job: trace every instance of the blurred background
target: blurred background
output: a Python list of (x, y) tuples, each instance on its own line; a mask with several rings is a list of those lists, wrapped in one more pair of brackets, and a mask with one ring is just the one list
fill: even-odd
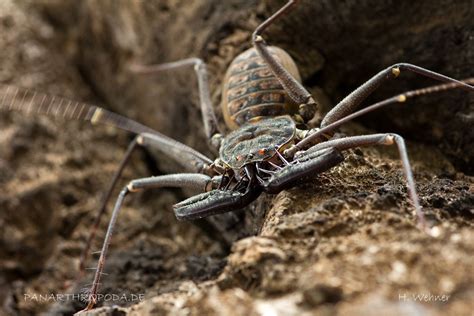
[[(199, 108), (196, 79), (192, 68), (153, 76), (138, 76), (128, 71), (131, 63), (151, 64), (167, 62), (189, 57), (200, 57), (208, 63), (213, 103), (219, 112), (221, 82), (228, 65), (236, 55), (251, 46), (251, 33), (263, 20), (282, 6), (286, 1), (209, 0), (99, 1), (23, 0), (19, 1), (3, 0), (0, 4), (0, 82), (24, 87), (98, 104), (139, 121), (209, 155), (213, 155), (205, 141)], [(46, 310), (67, 313), (78, 307), (22, 301), (23, 293), (69, 291), (77, 274), (78, 257), (100, 197), (132, 136), (101, 126), (92, 127), (76, 122), (65, 123), (48, 119), (1, 113), (0, 158), (0, 302), (9, 313), (27, 314)], [(408, 62), (460, 79), (474, 76), (474, 6), (471, 1), (302, 1), (293, 12), (270, 28), (264, 36), (268, 43), (287, 50), (299, 66), (304, 84), (321, 103), (319, 118), (346, 95), (379, 71), (397, 62)], [(176, 223), (170, 206), (187, 195), (187, 191), (163, 190), (139, 194), (125, 207), (112, 246), (116, 253), (110, 261), (111, 280), (104, 290), (131, 293), (147, 291), (148, 297), (178, 290), (190, 291), (186, 281), (214, 280), (225, 268), (228, 253), (241, 249), (230, 241), (241, 237), (235, 232), (217, 233), (204, 224)], [(461, 91), (450, 91), (388, 108), (360, 119), (352, 131), (398, 132), (415, 145), (415, 160), (424, 165), (421, 189), (425, 193), (424, 206), (441, 212), (431, 217), (438, 224), (449, 218), (452, 230), (472, 225), (474, 154), (474, 94)], [(298, 284), (296, 290), (283, 286), (268, 292), (260, 279), (254, 287), (234, 281), (248, 293), (242, 296), (246, 307), (256, 303), (251, 296), (267, 298), (275, 294), (300, 294), (307, 298), (308, 312), (331, 302), (349, 301), (365, 290), (349, 291), (343, 286), (324, 283), (319, 287)], [(457, 277), (445, 281), (446, 292), (460, 292), (460, 309), (451, 306), (449, 311), (466, 311), (473, 289), (465, 283), (470, 261), (462, 256), (464, 247), (453, 244), (449, 234), (438, 244), (422, 239), (438, 253), (444, 247), (461, 256)], [(139, 152), (123, 177), (128, 179), (176, 171), (176, 167), (160, 155)], [(369, 104), (401, 92), (433, 84), (432, 80), (403, 72), (398, 79), (383, 86), (365, 104)], [(256, 240), (248, 249), (269, 249), (285, 247)], [(236, 303), (240, 294), (219, 292), (218, 298)], [(327, 197), (339, 193), (337, 205), (351, 203), (341, 191), (328, 191)], [(472, 245), (472, 234), (462, 230), (459, 236)], [(357, 188), (357, 175), (349, 180), (348, 192)], [(241, 278), (247, 280), (253, 270), (244, 268)], [(255, 232), (254, 224), (245, 224), (246, 234)], [(373, 167), (385, 161), (383, 157), (374, 159)], [(353, 229), (342, 229), (337, 234), (352, 234)], [(314, 292), (323, 297), (322, 302), (314, 301)], [(435, 196), (439, 188), (446, 188), (443, 196)], [(296, 200), (298, 190), (285, 198)], [(271, 213), (264, 200), (259, 207)], [(421, 281), (414, 288), (430, 288)], [(430, 189), (433, 177), (442, 178)], [(385, 263), (393, 271), (388, 254)], [(313, 249), (320, 240), (308, 242)], [(374, 189), (382, 197), (381, 185)], [(434, 271), (430, 277), (441, 279)]]

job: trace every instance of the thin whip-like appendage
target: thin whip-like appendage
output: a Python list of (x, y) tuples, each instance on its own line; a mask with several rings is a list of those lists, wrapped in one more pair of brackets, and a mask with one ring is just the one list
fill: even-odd
[[(320, 142), (324, 135), (330, 134), (342, 125), (358, 117), (383, 107), (391, 104), (402, 103), (414, 97), (435, 93), (461, 87), (460, 83), (450, 82), (452, 83), (447, 83), (414, 90), (406, 92), (371, 105), (344, 117), (318, 130), (299, 142), (294, 146), (285, 152), (286, 157), (294, 155), (298, 150), (303, 150)], [(466, 84), (474, 85), (474, 78), (468, 78), (460, 81)]]
[(72, 105), (73, 101), (69, 99), (37, 92), (33, 90), (6, 85), (0, 85), (0, 98), (3, 100), (0, 104), (0, 110), (22, 112), (29, 115), (45, 115), (58, 118), (65, 120), (84, 120), (89, 121), (94, 124), (98, 123), (111, 125), (124, 130), (139, 134), (144, 132), (153, 133), (158, 133), (158, 132), (133, 120), (94, 105), (85, 103)]
[(111, 125), (117, 128), (137, 134), (147, 133), (155, 135), (172, 147), (180, 148), (184, 154), (188, 154), (202, 163), (212, 163), (212, 160), (190, 147), (180, 143), (165, 135), (153, 129), (126, 117), (91, 104), (81, 103), (76, 102), (73, 106), (73, 101), (69, 99), (37, 92), (29, 89), (0, 84), (0, 97), (3, 101), (0, 105), (0, 111), (16, 111), (31, 115), (45, 115), (65, 120), (83, 120), (88, 121), (93, 124), (102, 124)]

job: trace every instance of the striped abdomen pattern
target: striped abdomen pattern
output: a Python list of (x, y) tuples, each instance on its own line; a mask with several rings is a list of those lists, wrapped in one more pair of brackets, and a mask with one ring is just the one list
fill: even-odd
[[(297, 108), (294, 103), (290, 100), (285, 90), (269, 68), (264, 60), (260, 57), (255, 49), (251, 48), (236, 57), (229, 67), (224, 81), (222, 107), (226, 123), (232, 130), (254, 118), (261, 117), (273, 117), (288, 114), (293, 114)], [(270, 47), (272, 55), (276, 57), (290, 73), (299, 80), (300, 76), (294, 62), (286, 52), (276, 47)]]

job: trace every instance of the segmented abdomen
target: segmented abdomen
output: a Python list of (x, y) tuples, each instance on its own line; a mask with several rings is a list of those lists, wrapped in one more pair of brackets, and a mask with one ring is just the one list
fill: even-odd
[[(227, 126), (233, 130), (254, 118), (259, 117), (272, 117), (287, 114), (293, 114), (297, 109), (296, 105), (290, 100), (286, 92), (265, 62), (258, 54), (255, 48), (251, 48), (235, 58), (228, 69), (223, 86), (223, 91), (222, 108)], [(300, 80), (299, 73), (293, 60), (286, 52), (279, 48), (275, 47), (269, 47), (272, 55), (276, 57), (293, 76)]]

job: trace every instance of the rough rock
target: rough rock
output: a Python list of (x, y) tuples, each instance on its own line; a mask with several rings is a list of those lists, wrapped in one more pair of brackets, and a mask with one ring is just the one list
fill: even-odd
[[(344, 163), (302, 185), (273, 196), (263, 196), (248, 212), (245, 235), (219, 238), (224, 232), (209, 232), (207, 225), (175, 221), (170, 205), (189, 194), (176, 189), (141, 193), (129, 199), (118, 221), (100, 293), (121, 295), (144, 294), (144, 301), (104, 301), (91, 315), (260, 315), (369, 314), (372, 310), (389, 315), (467, 315), (473, 310), (474, 278), (472, 273), (474, 236), (472, 229), (474, 199), (472, 129), (474, 94), (453, 91), (375, 113), (341, 130), (348, 135), (392, 130), (406, 137), (421, 201), (431, 228), (429, 235), (419, 230), (407, 196), (401, 166), (394, 148), (369, 148), (349, 152)], [(143, 78), (128, 71), (131, 63), (159, 63), (197, 55), (208, 63), (214, 104), (219, 107), (221, 78), (233, 57), (250, 46), (250, 36), (254, 28), (285, 1), (113, 1), (17, 1), (5, 0), (0, 3), (0, 82), (22, 86), (99, 104), (149, 125), (208, 154), (199, 112), (196, 83), (192, 69)], [(91, 275), (76, 283), (78, 260), (101, 196), (131, 137), (125, 133), (100, 126), (92, 127), (78, 122), (68, 123), (2, 112), (0, 142), (0, 303), (5, 313), (21, 315), (44, 312), (68, 315), (84, 306), (79, 300), (60, 302), (25, 299), (25, 295), (79, 292)], [(473, 5), (468, 1), (395, 2), (394, 1), (302, 1), (299, 8), (265, 33), (268, 42), (286, 49), (298, 63), (305, 84), (323, 105), (320, 115), (376, 72), (398, 61), (410, 62), (458, 78), (472, 77), (474, 46)], [(162, 157), (141, 152), (135, 156), (121, 184), (133, 178), (176, 171), (176, 167)], [(368, 102), (388, 97), (397, 92), (429, 85), (432, 81), (409, 74), (380, 89)], [(94, 250), (99, 248), (106, 223), (102, 223)]]

